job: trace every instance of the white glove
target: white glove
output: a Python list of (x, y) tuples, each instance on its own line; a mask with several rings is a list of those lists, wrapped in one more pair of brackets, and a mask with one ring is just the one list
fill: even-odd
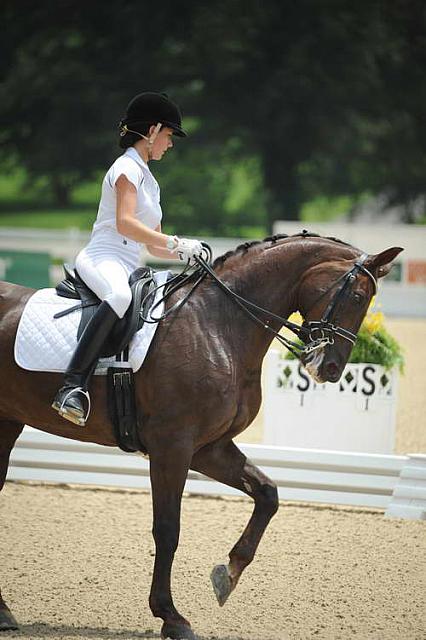
[(187, 262), (189, 259), (189, 264), (195, 264), (194, 257), (202, 255), (203, 248), (201, 242), (194, 239), (178, 238), (177, 241), (178, 241), (175, 250), (180, 260)]

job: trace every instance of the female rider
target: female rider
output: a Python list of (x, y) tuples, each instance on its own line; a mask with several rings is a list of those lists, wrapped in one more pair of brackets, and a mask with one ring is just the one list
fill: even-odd
[(168, 149), (173, 146), (172, 136), (186, 137), (181, 125), (181, 114), (178, 107), (164, 94), (146, 92), (138, 95), (129, 103), (125, 116), (120, 124), (120, 145), (125, 151), (113, 164), (107, 172), (102, 183), (102, 192), (97, 216), (88, 245), (79, 253), (75, 261), (76, 270), (81, 278), (102, 301), (93, 317), (82, 334), (65, 373), (64, 384), (55, 397), (52, 406), (62, 417), (84, 427), (87, 413), (85, 406), (89, 399), (87, 388), (104, 343), (116, 321), (123, 317), (131, 302), (131, 293), (128, 281), (129, 275), (138, 267), (141, 242), (153, 256), (167, 258), (178, 257), (186, 262), (201, 254), (202, 246), (199, 241), (169, 236), (161, 232), (161, 220), (162, 216), (159, 187), (147, 164), (152, 160), (160, 160)]

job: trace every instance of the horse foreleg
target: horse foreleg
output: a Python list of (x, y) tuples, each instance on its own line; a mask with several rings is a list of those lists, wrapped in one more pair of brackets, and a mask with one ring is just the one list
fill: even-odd
[(230, 594), (234, 590), (243, 571), (252, 561), (262, 536), (270, 520), (277, 510), (279, 503), (276, 485), (254, 465), (249, 461), (233, 442), (229, 442), (223, 445), (219, 444), (209, 445), (195, 454), (191, 464), (191, 468), (229, 486), (239, 489), (254, 499), (255, 504), (253, 513), (242, 535), (230, 552), (228, 565), (217, 565), (213, 570), (211, 576), (213, 586), (219, 605), (223, 606)]
[[(10, 453), (16, 441), (22, 430), (24, 425), (0, 420), (0, 492), (3, 487), (8, 469)], [(18, 625), (10, 610), (3, 599), (0, 590), (0, 631), (5, 631), (18, 629)], [(8, 516), (4, 513), (3, 518)]]
[(170, 581), (172, 564), (179, 540), (181, 500), (192, 453), (192, 449), (166, 444), (170, 448), (157, 454), (150, 453), (150, 467), (153, 507), (153, 532), (156, 548), (156, 552), (152, 584), (149, 602), (153, 616), (162, 618), (164, 622), (161, 632), (161, 637), (165, 638), (185, 640), (195, 640), (190, 624), (175, 608), (172, 598)]

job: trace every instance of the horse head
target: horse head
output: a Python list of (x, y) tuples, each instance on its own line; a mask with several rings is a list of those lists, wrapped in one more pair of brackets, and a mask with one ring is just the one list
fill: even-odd
[(353, 249), (354, 256), (349, 258), (346, 251), (341, 258), (328, 258), (307, 270), (302, 279), (299, 290), (299, 310), (304, 319), (303, 326), (305, 330), (303, 337), (306, 346), (301, 358), (302, 363), (314, 380), (320, 383), (327, 382), (338, 382), (347, 363), (359, 329), (368, 309), (371, 300), (377, 289), (377, 280), (387, 274), (390, 270), (394, 259), (403, 249), (399, 247), (393, 247), (375, 255), (361, 254), (358, 250)]

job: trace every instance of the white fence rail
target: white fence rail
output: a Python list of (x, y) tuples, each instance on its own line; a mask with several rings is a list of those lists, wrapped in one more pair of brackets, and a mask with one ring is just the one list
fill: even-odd
[[(248, 457), (277, 483), (280, 499), (346, 505), (386, 508), (389, 504), (401, 471), (407, 460), (407, 456), (396, 456), (276, 447), (242, 444), (241, 448)], [(31, 480), (61, 483), (71, 483), (133, 488), (149, 488), (149, 461), (136, 454), (125, 454), (118, 449), (65, 439), (26, 427), (11, 455), (11, 463), (8, 475), (8, 480)], [(192, 493), (211, 495), (242, 495), (239, 491), (218, 483), (194, 472), (190, 472), (185, 490)]]

